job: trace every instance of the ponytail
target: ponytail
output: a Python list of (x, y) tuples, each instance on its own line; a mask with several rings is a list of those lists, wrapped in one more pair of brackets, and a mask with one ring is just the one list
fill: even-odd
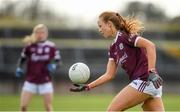
[(118, 16), (118, 17), (122, 24), (121, 24), (123, 29), (126, 30), (124, 31), (130, 34), (138, 34), (144, 30), (144, 28), (142, 24), (142, 22), (137, 19), (132, 17), (128, 17), (124, 18), (120, 15), (117, 13), (116, 12), (116, 16)]
[(36, 43), (36, 39), (34, 35), (32, 34), (33, 35), (28, 35), (24, 37), (23, 42), (25, 45), (33, 44)]
[(120, 30), (125, 32), (129, 34), (139, 34), (142, 30), (143, 32), (144, 28), (142, 24), (142, 22), (135, 18), (131, 17), (126, 17), (126, 18), (121, 16), (119, 13), (111, 12), (103, 12), (99, 17), (103, 19), (105, 23), (106, 22), (111, 21), (114, 25), (117, 30)]

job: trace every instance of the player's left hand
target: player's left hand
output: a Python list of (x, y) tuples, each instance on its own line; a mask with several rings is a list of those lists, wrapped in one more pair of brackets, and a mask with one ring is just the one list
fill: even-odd
[(148, 81), (152, 81), (153, 84), (156, 89), (157, 89), (162, 85), (163, 81), (163, 80), (158, 74), (156, 71), (149, 71), (149, 74)]
[(89, 86), (85, 84), (75, 84), (73, 85), (77, 87), (75, 88), (70, 88), (70, 91), (73, 92), (77, 92), (86, 91), (90, 90)]
[(48, 64), (47, 68), (50, 73), (54, 73), (57, 67), (57, 65), (55, 64), (50, 63), (52, 64)]

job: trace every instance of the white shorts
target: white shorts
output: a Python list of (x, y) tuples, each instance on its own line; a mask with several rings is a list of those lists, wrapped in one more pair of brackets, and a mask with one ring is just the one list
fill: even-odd
[(151, 95), (153, 97), (161, 97), (162, 95), (162, 86), (159, 87), (161, 88), (156, 89), (153, 84), (152, 82), (148, 81), (144, 81), (137, 79), (138, 80), (133, 80), (129, 85), (141, 92)]
[(53, 87), (52, 82), (49, 82), (41, 84), (36, 84), (26, 81), (25, 82), (23, 86), (23, 90), (33, 93), (37, 93), (42, 95), (43, 94), (49, 93), (53, 93)]

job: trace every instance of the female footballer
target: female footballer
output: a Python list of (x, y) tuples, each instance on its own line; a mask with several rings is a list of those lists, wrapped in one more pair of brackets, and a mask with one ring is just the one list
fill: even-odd
[(48, 30), (46, 26), (42, 24), (40, 24), (34, 27), (32, 35), (25, 38), (24, 41), (26, 45), (22, 51), (21, 56), (18, 62), (16, 72), (16, 76), (19, 77), (23, 75), (24, 71), (22, 67), (24, 62), (27, 61), (26, 79), (25, 80), (22, 90), (21, 97), (21, 102), (20, 107), (21, 105), (21, 111), (26, 111), (31, 99), (33, 95), (33, 94), (38, 93), (43, 96), (44, 102), (45, 107), (47, 111), (52, 111), (52, 106), (53, 90), (53, 86), (51, 80), (51, 75), (56, 69), (60, 60), (60, 56), (59, 52), (56, 48), (54, 43), (48, 40), (47, 41), (48, 34)]
[(125, 70), (128, 75), (131, 82), (118, 93), (112, 101), (108, 107), (108, 111), (122, 111), (130, 108), (138, 104), (143, 103), (142, 107), (144, 111), (164, 111), (163, 103), (161, 98), (162, 92), (162, 80), (157, 71), (155, 66), (156, 62), (156, 49), (154, 43), (140, 36), (139, 34), (143, 29), (142, 25), (140, 21), (134, 18), (123, 18), (120, 14), (113, 12), (103, 12), (99, 17), (98, 23), (99, 31), (105, 38), (114, 38), (111, 45), (109, 49), (109, 59), (106, 72), (101, 77), (87, 85), (76, 85), (75, 84), (76, 88), (72, 88), (69, 90), (76, 92), (80, 91), (89, 90), (96, 87), (101, 85), (113, 79), (114, 78), (119, 65)]

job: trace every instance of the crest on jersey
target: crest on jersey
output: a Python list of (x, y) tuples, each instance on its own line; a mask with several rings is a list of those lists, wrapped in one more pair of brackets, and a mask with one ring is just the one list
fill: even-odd
[(122, 50), (124, 48), (123, 43), (120, 43), (119, 46), (120, 50)]
[(49, 53), (50, 52), (50, 48), (48, 47), (45, 48), (45, 53)]

